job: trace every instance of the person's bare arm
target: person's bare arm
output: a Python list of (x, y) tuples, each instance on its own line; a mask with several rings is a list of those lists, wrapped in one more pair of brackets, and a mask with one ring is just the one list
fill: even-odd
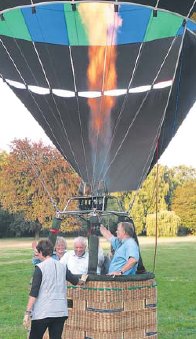
[(102, 224), (100, 227), (100, 232), (103, 236), (105, 239), (110, 240), (113, 235), (112, 234), (109, 230), (107, 230)]
[(26, 309), (26, 312), (31, 312), (32, 310), (32, 308), (36, 300), (36, 297), (30, 296), (29, 297), (29, 298)]
[(109, 273), (108, 275), (122, 275), (127, 271), (133, 267), (134, 267), (137, 262), (137, 261), (134, 257), (130, 257), (132, 258), (129, 258), (125, 265), (122, 266), (120, 270), (121, 271), (115, 272), (117, 271)]
[(26, 330), (30, 330), (29, 329), (31, 325), (31, 314), (32, 308), (36, 300), (36, 298), (31, 296), (29, 296), (29, 297), (26, 309), (23, 320), (23, 325)]

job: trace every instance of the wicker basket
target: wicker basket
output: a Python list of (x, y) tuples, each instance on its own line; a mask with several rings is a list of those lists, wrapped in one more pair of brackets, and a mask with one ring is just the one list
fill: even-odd
[[(156, 293), (156, 285), (153, 273), (138, 275), (127, 277), (123, 276), (113, 278), (109, 276), (90, 276), (85, 287), (68, 285), (68, 289), (67, 293), (69, 309), (69, 317), (65, 324), (62, 339), (122, 339), (157, 338), (157, 328), (156, 324), (157, 320), (156, 309), (157, 298)], [(48, 335), (45, 334), (44, 339), (48, 339)]]

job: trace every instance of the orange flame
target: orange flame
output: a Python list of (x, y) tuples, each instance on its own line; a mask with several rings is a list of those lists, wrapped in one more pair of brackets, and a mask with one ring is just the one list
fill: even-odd
[(114, 6), (110, 4), (96, 3), (91, 4), (79, 4), (79, 12), (87, 31), (90, 46), (88, 51), (89, 63), (87, 73), (89, 91), (101, 91), (102, 94), (101, 98), (89, 98), (88, 102), (91, 112), (91, 134), (95, 136), (101, 133), (102, 141), (107, 138), (107, 128), (109, 128), (110, 122), (110, 116), (111, 110), (114, 106), (116, 101), (115, 97), (103, 95), (104, 90), (116, 89), (117, 84), (116, 63), (116, 48), (115, 44), (116, 36), (116, 32), (122, 21), (118, 14), (114, 12)]
[[(89, 58), (90, 62), (87, 70), (89, 91), (95, 91), (99, 90), (102, 92), (108, 90), (115, 89), (117, 84), (117, 78), (115, 66), (116, 56), (116, 50), (115, 46), (105, 47), (101, 46), (97, 47), (92, 45), (89, 49)], [(111, 110), (115, 104), (115, 97), (107, 96), (102, 96), (100, 100), (89, 98), (88, 103), (91, 110), (92, 117), (91, 126), (94, 132), (99, 132), (103, 131), (104, 115), (110, 115)], [(105, 67), (105, 75), (103, 80), (104, 69)], [(104, 64), (104, 60), (106, 57), (105, 66)]]

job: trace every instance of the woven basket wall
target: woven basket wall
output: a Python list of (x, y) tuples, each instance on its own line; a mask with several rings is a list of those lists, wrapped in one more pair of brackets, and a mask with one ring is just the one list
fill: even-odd
[[(113, 278), (107, 276), (105, 281), (103, 276), (98, 282), (94, 276), (93, 281), (88, 281), (85, 287), (73, 286), (69, 284), (67, 294), (69, 309), (69, 317), (65, 324), (62, 339), (122, 339), (157, 338), (157, 321), (156, 306), (157, 302), (156, 289), (156, 284), (152, 274), (143, 276), (141, 281), (137, 275), (137, 280), (129, 280), (123, 277)], [(47, 333), (43, 339), (48, 339)]]

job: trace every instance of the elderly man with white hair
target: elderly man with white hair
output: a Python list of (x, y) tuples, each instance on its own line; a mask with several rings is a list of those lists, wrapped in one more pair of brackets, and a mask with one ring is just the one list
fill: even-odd
[[(89, 253), (87, 249), (87, 242), (85, 238), (80, 236), (74, 239), (74, 250), (66, 252), (62, 258), (61, 257), (60, 262), (66, 266), (73, 274), (87, 274), (88, 272), (89, 257)], [(101, 267), (104, 261), (104, 257), (103, 253), (101, 249), (99, 249), (98, 255), (98, 259), (97, 274), (100, 274), (101, 270)]]

